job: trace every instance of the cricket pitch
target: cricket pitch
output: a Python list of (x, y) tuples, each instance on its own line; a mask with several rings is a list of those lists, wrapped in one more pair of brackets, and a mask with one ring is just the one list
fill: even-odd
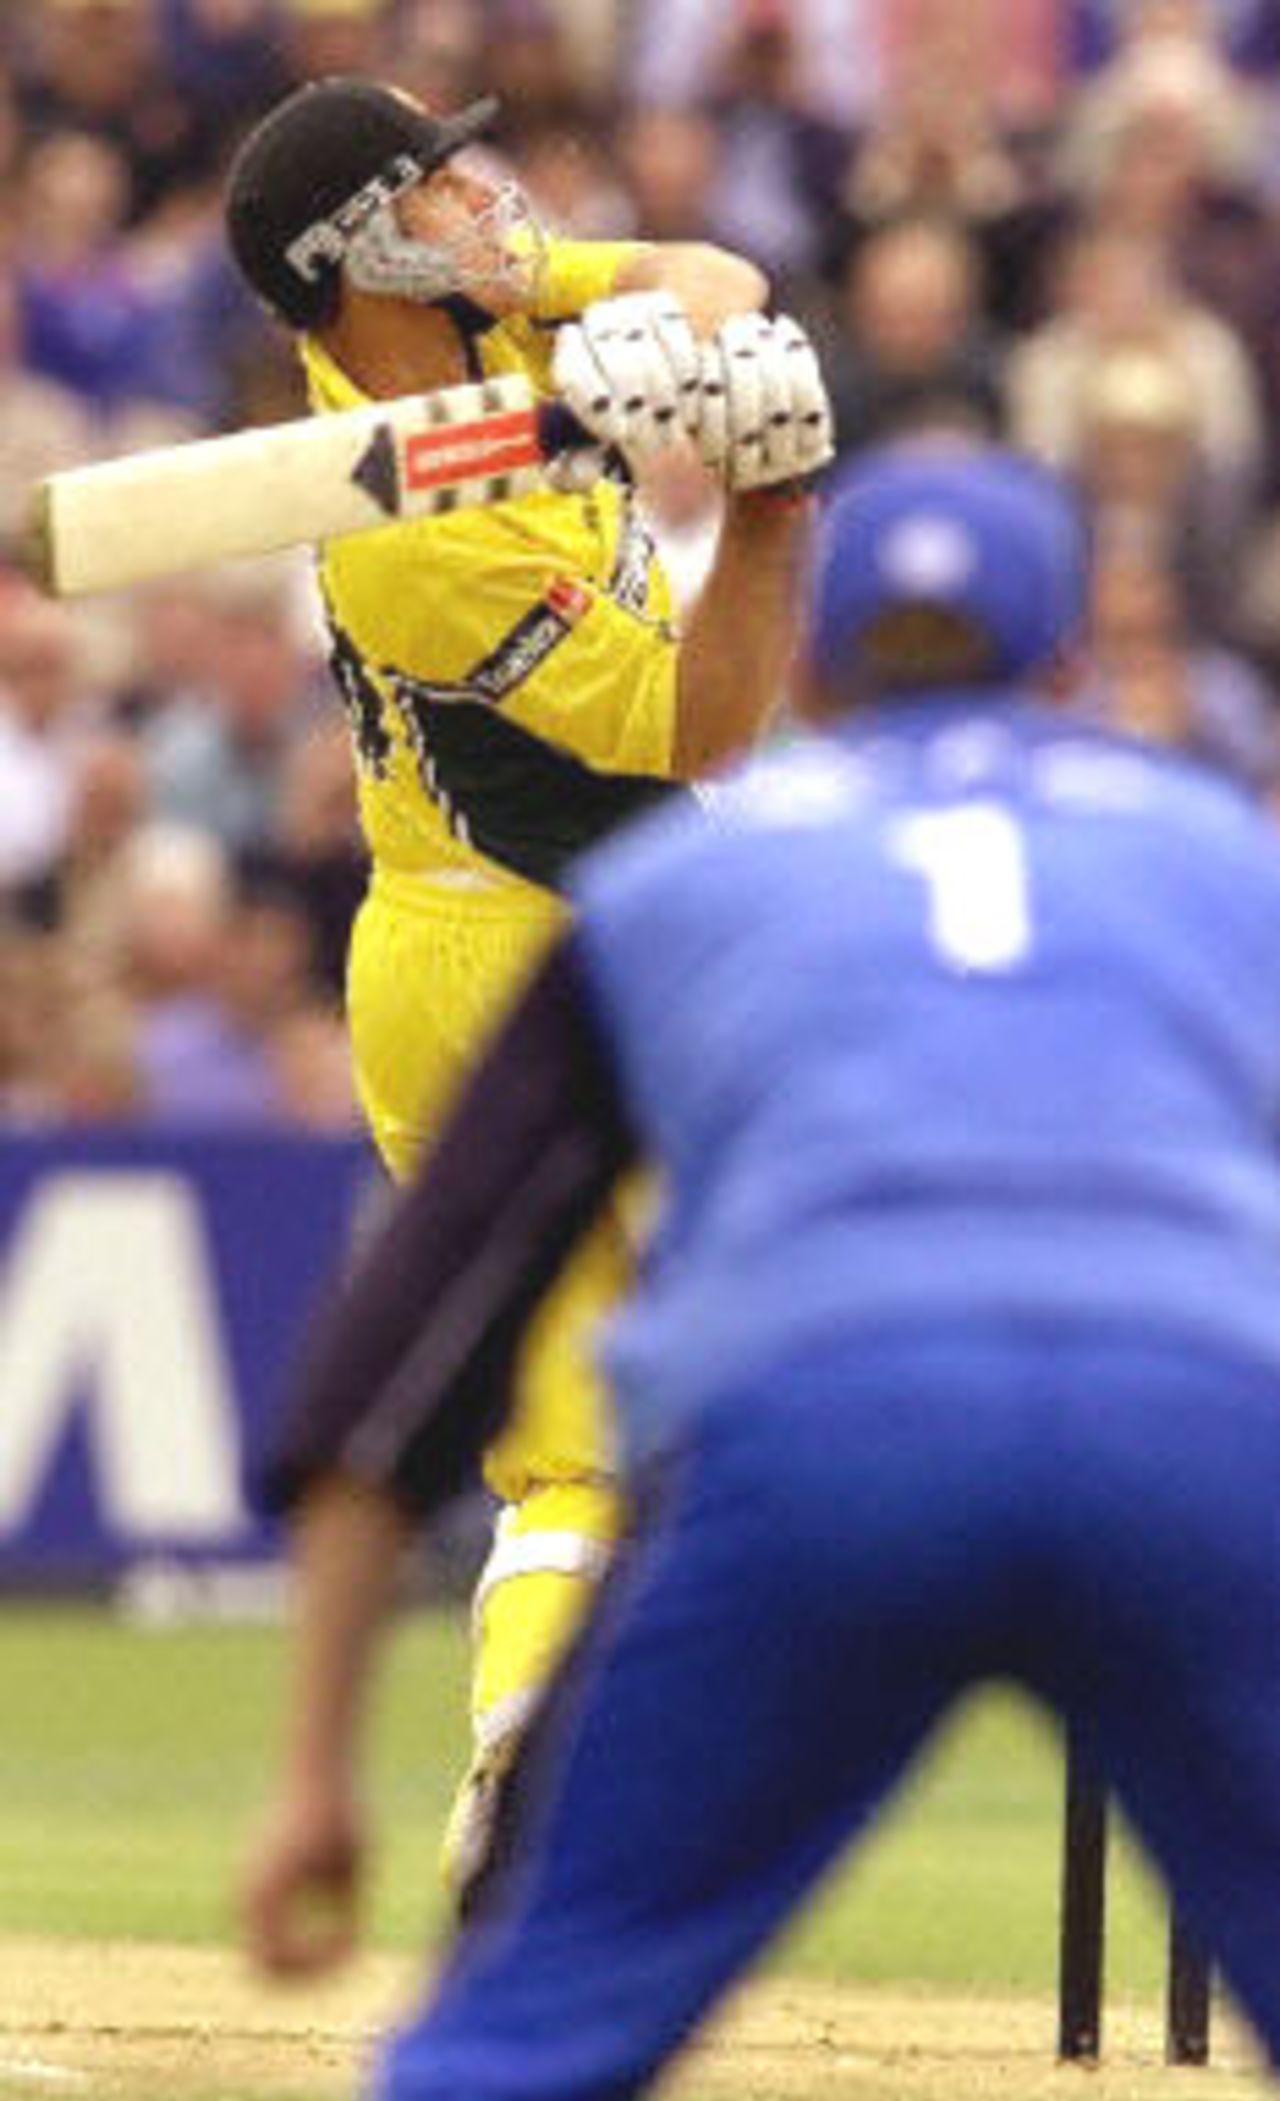
[[(379, 2028), (413, 2001), (417, 1972), (401, 1958), (370, 1957), (324, 1987), (266, 1989), (249, 1977), (238, 1958), (224, 1950), (148, 1943), (9, 1939), (0, 1944), (0, 2101), (29, 2101), (37, 2095), (81, 2101), (332, 2101), (358, 2092), (361, 2065)], [(1269, 2092), (1248, 2039), (1224, 2016), (1216, 2021), (1213, 2065), (1204, 2072), (1164, 2068), (1158, 2011), (1119, 2006), (1108, 2009), (1105, 2064), (1096, 2071), (1053, 2063), (1054, 2009), (1044, 2001), (766, 1978), (750, 1985), (704, 2040), (686, 2055), (665, 2090), (678, 2101), (1004, 2101), (1161, 2101), (1260, 2101)]]

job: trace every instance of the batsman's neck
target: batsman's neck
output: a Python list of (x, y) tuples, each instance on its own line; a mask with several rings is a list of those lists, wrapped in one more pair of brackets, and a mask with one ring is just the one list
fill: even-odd
[(319, 335), (324, 348), (357, 387), (373, 398), (391, 398), (461, 383), (469, 377), (460, 335), (450, 317), (437, 309), (401, 299), (369, 294), (348, 287), (337, 320)]

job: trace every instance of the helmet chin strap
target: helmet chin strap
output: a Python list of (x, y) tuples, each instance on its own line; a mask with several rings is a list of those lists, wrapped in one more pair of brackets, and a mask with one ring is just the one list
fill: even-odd
[(496, 318), (463, 293), (456, 293), (437, 300), (434, 304), (452, 320), (459, 333), (469, 380), (478, 381), (485, 377), (479, 346), (480, 340), (496, 326)]

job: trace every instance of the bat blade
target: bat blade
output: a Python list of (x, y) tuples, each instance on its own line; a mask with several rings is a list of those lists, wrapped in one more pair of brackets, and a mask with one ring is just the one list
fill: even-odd
[(549, 451), (545, 410), (522, 375), (506, 377), (138, 454), (52, 475), (34, 490), (28, 535), (27, 568), (51, 596), (68, 597), (112, 589), (224, 560), (252, 556), (470, 506), (502, 502), (542, 484)]

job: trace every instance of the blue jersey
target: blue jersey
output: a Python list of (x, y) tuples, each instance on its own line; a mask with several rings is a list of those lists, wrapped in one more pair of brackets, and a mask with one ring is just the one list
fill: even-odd
[(610, 1365), (642, 1449), (712, 1389), (841, 1324), (960, 1312), (1155, 1324), (1280, 1364), (1280, 852), (1269, 825), (1234, 792), (1173, 757), (1074, 725), (1058, 711), (1026, 700), (978, 710), (956, 701), (895, 706), (755, 764), (720, 792), (714, 823), (663, 816), (583, 866), (576, 888), (591, 983), (642, 1142), (666, 1171), (669, 1207), (641, 1289), (613, 1332)]

